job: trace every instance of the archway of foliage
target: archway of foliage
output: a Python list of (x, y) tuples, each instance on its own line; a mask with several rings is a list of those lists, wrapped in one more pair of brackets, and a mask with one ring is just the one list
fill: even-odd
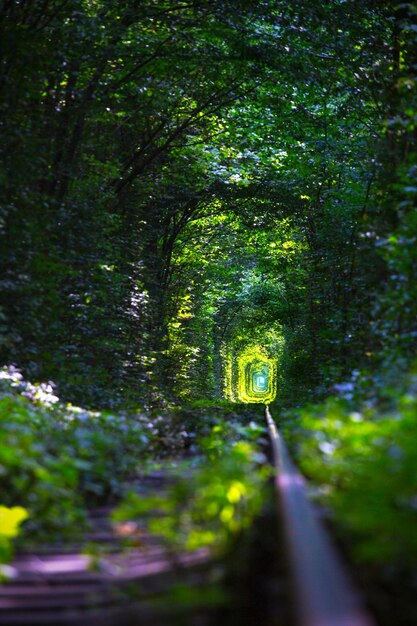
[(233, 344), (224, 348), (223, 352), (224, 356), (225, 396), (233, 402), (270, 404), (276, 398), (277, 384), (277, 360), (278, 354), (268, 346), (269, 350), (262, 345), (250, 344), (239, 352)]
[[(255, 219), (242, 202), (230, 207), (230, 200), (218, 198), (205, 206), (200, 216), (185, 228), (175, 245), (172, 260), (171, 288), (176, 295), (172, 301), (167, 333), (169, 346), (165, 354), (165, 381), (185, 399), (223, 395), (225, 352), (232, 345), (241, 350), (251, 343), (265, 346), (275, 358), (282, 360), (283, 334), (290, 335), (296, 308), (290, 301), (291, 292), (296, 293), (303, 287), (287, 284), (297, 256), (305, 247), (301, 233), (291, 225), (291, 220), (259, 211)], [(281, 273), (285, 265), (288, 274)]]
[[(390, 4), (378, 8), (372, 0), (361, 3), (270, 0), (258, 3), (242, 1), (179, 2), (163, 1), (126, 2), (73, 0), (63, 3), (31, 1), (24, 3), (6, 2), (0, 11), (2, 116), (1, 294), (1, 360), (21, 365), (29, 378), (56, 380), (67, 399), (91, 405), (145, 404), (167, 395), (186, 398), (219, 384), (216, 342), (240, 310), (250, 311), (243, 299), (241, 274), (262, 276), (282, 294), (263, 304), (272, 319), (286, 326), (288, 352), (306, 387), (314, 390), (378, 349), (385, 326), (369, 339), (369, 320), (387, 268), (375, 245), (397, 225), (396, 209), (386, 201), (382, 178), (396, 166), (410, 150), (412, 131), (394, 124), (387, 127), (385, 144), (381, 122), (392, 117), (397, 104), (410, 112), (406, 66), (413, 47), (398, 36), (402, 24)], [(401, 314), (392, 304), (392, 289), (384, 305), (389, 329)], [(401, 96), (392, 95), (402, 73)], [(399, 251), (393, 239), (388, 256)], [(401, 67), (397, 46), (403, 46)], [(410, 251), (406, 267), (414, 262)]]

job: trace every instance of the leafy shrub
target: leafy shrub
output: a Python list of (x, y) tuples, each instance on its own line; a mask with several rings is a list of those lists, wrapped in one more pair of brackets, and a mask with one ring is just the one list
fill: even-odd
[(16, 538), (19, 532), (20, 524), (27, 519), (28, 515), (27, 511), (24, 508), (17, 506), (10, 508), (0, 505), (0, 579), (2, 572), (1, 565), (9, 561), (12, 555), (12, 540)]
[(338, 526), (350, 539), (353, 554), (358, 561), (376, 565), (389, 564), (391, 568), (411, 571), (417, 563), (417, 537), (415, 531), (417, 504), (417, 460), (415, 452), (415, 443), (417, 439), (417, 377), (411, 377), (401, 389), (385, 388), (379, 397), (360, 397), (350, 388), (348, 398), (330, 398), (324, 405), (308, 407), (301, 411), (300, 430), (294, 434), (297, 440), (299, 461), (304, 472), (321, 486), (321, 499), (330, 506)]
[(260, 508), (263, 498), (263, 486), (269, 473), (264, 457), (254, 442), (263, 432), (263, 428), (252, 423), (245, 427), (238, 423), (224, 421), (213, 428), (209, 436), (199, 439), (200, 456), (195, 459), (192, 467), (184, 472), (184, 466), (166, 495), (148, 497), (130, 492), (113, 515), (115, 523), (137, 520), (144, 523), (149, 531), (165, 538), (169, 545), (177, 549), (193, 550), (205, 546), (210, 546), (219, 551), (224, 550), (234, 536), (248, 526)]
[(124, 482), (146, 456), (152, 452), (156, 440), (153, 427), (149, 420), (143, 415), (114, 415), (87, 411), (74, 407), (61, 405), (50, 392), (51, 388), (24, 383), (19, 373), (12, 368), (2, 371), (2, 392), (0, 396), (0, 430), (3, 438), (0, 450), (1, 502), (7, 507), (14, 507), (17, 503), (28, 510), (29, 518), (22, 528), (22, 540), (56, 538), (78, 529), (85, 516), (87, 505), (106, 501), (121, 494)]

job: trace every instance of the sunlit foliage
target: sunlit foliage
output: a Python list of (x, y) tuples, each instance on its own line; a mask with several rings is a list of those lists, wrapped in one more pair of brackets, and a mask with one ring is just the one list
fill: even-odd
[(263, 489), (270, 470), (264, 463), (265, 459), (256, 443), (264, 429), (252, 423), (245, 427), (236, 422), (226, 421), (221, 425), (215, 426), (209, 435), (199, 441), (199, 455), (190, 463), (168, 463), (162, 464), (166, 471), (171, 471), (174, 482), (163, 495), (144, 496), (129, 492), (113, 515), (114, 523), (134, 521), (156, 535), (165, 539), (171, 548), (193, 550), (208, 546), (218, 553), (223, 553), (230, 545), (231, 539), (247, 528), (260, 511), (264, 498)]
[(234, 352), (230, 349), (225, 350), (226, 357), (225, 372), (225, 388), (227, 396), (230, 400), (236, 402), (269, 404), (275, 399), (277, 387), (277, 364), (275, 359), (270, 357), (266, 349), (261, 346), (255, 345), (249, 345), (240, 353)]
[(6, 563), (11, 559), (13, 545), (12, 543), (19, 533), (21, 524), (27, 519), (28, 515), (27, 510), (20, 506), (7, 507), (0, 505), (0, 581), (4, 571), (1, 566)]

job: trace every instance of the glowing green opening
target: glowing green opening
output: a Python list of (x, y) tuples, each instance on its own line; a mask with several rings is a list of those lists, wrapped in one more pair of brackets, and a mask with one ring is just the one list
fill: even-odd
[(256, 393), (262, 392), (260, 393), (262, 393), (266, 391), (268, 387), (268, 375), (266, 371), (265, 371), (264, 375), (254, 372), (252, 376), (252, 390)]
[(276, 364), (275, 360), (270, 358), (266, 350), (262, 347), (258, 345), (247, 346), (234, 360), (229, 362), (229, 368), (227, 372), (226, 388), (228, 397), (234, 401), (246, 403), (263, 403), (268, 404), (273, 401), (276, 395)]

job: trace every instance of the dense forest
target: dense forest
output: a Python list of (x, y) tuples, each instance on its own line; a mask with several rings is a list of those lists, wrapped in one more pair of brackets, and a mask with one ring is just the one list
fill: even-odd
[[(227, 379), (227, 363), (248, 346), (262, 346), (277, 363), (278, 387), (272, 410), (279, 417), (304, 472), (319, 485), (355, 561), (366, 564), (368, 575), (394, 587), (399, 578), (415, 593), (417, 466), (413, 449), (417, 438), (417, 210), (417, 9), (414, 3), (343, 0), (139, 0), (3, 0), (0, 4), (0, 191), (0, 348), (4, 385), (1, 415), (6, 444), (20, 443), (29, 453), (45, 424), (28, 433), (29, 403), (38, 401), (39, 411), (50, 411), (52, 394), (97, 416), (97, 429), (107, 410), (123, 423), (136, 411), (148, 416), (183, 415), (188, 428), (193, 411), (239, 410)], [(31, 507), (24, 495), (33, 483), (10, 478), (3, 505)], [(1, 475), (15, 472), (18, 460), (7, 453), (0, 460)], [(64, 471), (70, 456), (57, 442), (55, 471)], [(16, 421), (21, 420), (20, 440), (9, 420), (16, 404)], [(38, 510), (44, 516), (50, 496), (42, 495)], [(114, 424), (103, 448), (107, 451), (118, 427)], [(136, 434), (120, 434), (119, 446)], [(27, 400), (12, 396), (22, 386)]]
[(219, 376), (221, 348), (244, 337), (246, 341), (269, 334), (272, 341), (285, 337), (282, 399), (325, 390), (355, 369), (384, 366), (405, 368), (415, 348), (413, 208), (414, 75), (415, 27), (412, 6), (377, 8), (376, 3), (244, 2), (31, 2), (4, 2), (1, 15), (2, 75), (2, 361), (21, 366), (30, 378), (54, 381), (66, 398), (94, 407), (221, 394)]

